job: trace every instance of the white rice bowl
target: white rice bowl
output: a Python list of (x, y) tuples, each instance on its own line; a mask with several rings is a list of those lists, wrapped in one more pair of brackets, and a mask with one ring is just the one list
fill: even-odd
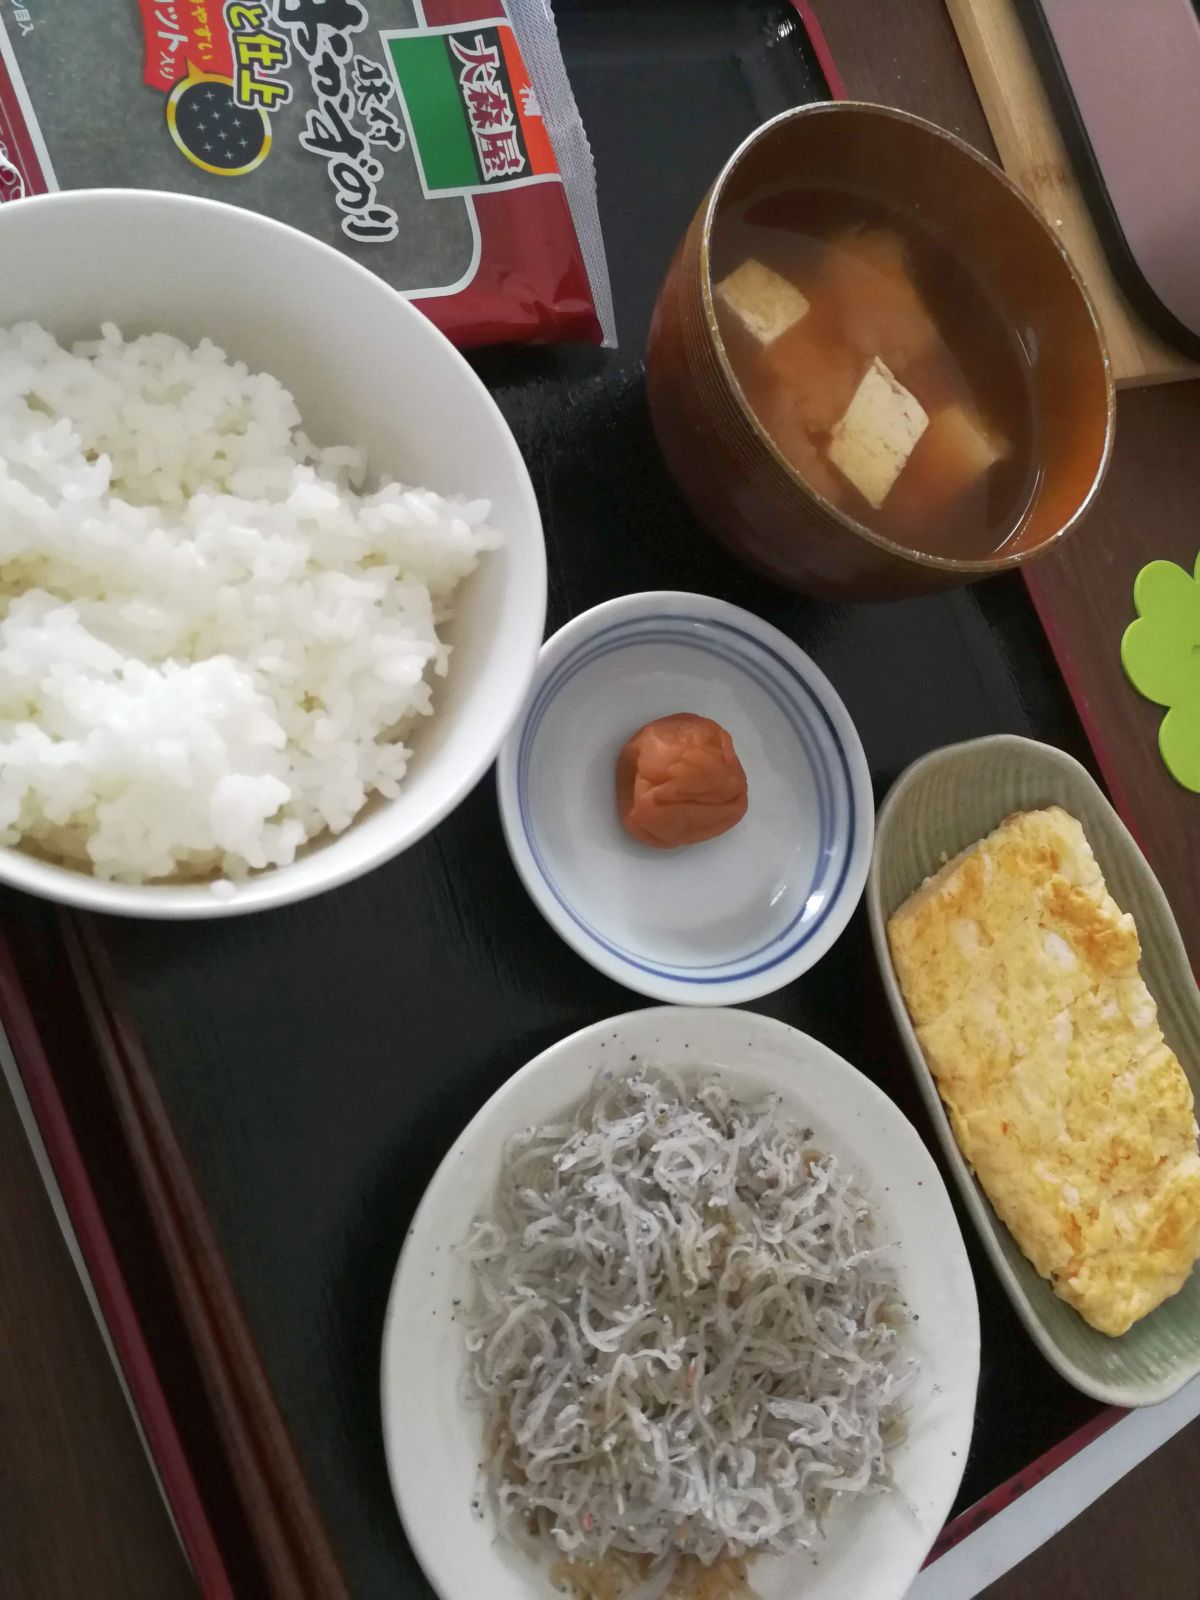
[(233, 361), (208, 340), (194, 348), (161, 332), (125, 342), (115, 326), (69, 352), (35, 324), (0, 331), (0, 845), (21, 846), (120, 883), (212, 878), (219, 894), (257, 869), (286, 866), (308, 840), (346, 829), (372, 795), (395, 798), (407, 772), (412, 730), (433, 711), (432, 683), (452, 668), (443, 633), (457, 585), (499, 541), (485, 500), (459, 500), (389, 482), (364, 493), (362, 453), (352, 446), (315, 447), (303, 434), (295, 401), (278, 380)]

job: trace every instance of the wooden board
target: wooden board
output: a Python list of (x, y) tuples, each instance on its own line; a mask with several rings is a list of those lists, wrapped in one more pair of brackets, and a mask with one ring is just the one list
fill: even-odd
[(1057, 230), (1095, 300), (1109, 346), (1116, 383), (1123, 385), (1151, 384), (1198, 375), (1200, 368), (1159, 339), (1145, 324), (1116, 284), (1074, 171), (1026, 37), (1011, 0), (945, 0), (1005, 170), (1020, 185)]

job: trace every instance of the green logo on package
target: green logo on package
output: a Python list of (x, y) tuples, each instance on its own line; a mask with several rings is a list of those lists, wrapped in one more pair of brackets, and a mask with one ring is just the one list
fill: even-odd
[(445, 28), (386, 32), (381, 35), (391, 63), (426, 196), (464, 195), (558, 178), (558, 169), (533, 87), (510, 25), (502, 19)]

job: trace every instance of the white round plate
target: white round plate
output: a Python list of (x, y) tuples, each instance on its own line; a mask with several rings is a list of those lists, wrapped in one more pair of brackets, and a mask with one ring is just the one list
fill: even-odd
[[(594, 966), (634, 991), (677, 1004), (735, 1004), (774, 991), (813, 966), (839, 936), (861, 895), (872, 852), (874, 805), (866, 759), (850, 716), (828, 679), (788, 637), (743, 609), (706, 596), (664, 591), (627, 596), (595, 607), (567, 624), (542, 647), (531, 693), (499, 756), (499, 804), (510, 853), (530, 895), (560, 936)], [(635, 731), (652, 719), (683, 711), (710, 717), (728, 730), (748, 778), (749, 808), (744, 819), (724, 836), (698, 845), (662, 852), (632, 840), (620, 823), (615, 805), (615, 767), (620, 748)]]
[(906, 1337), (921, 1374), (906, 1398), (909, 1430), (893, 1456), (895, 1489), (836, 1510), (814, 1555), (761, 1559), (751, 1566), (751, 1587), (760, 1600), (897, 1600), (906, 1592), (946, 1517), (959, 1484), (971, 1433), (979, 1362), (978, 1310), (970, 1266), (947, 1193), (928, 1150), (895, 1105), (863, 1075), (820, 1043), (777, 1021), (733, 1010), (653, 1008), (598, 1023), (555, 1045), (521, 1069), (488, 1101), (451, 1148), (429, 1186), (410, 1229), (392, 1287), (383, 1338), (382, 1369), (383, 1432), (392, 1485), (409, 1540), (439, 1600), (561, 1600), (543, 1567), (498, 1535), (490, 1511), (472, 1512), (482, 1448), (483, 1415), (464, 1399), (465, 1353), (453, 1306), (470, 1295), (470, 1276), (455, 1247), (490, 1204), (505, 1143), (516, 1131), (567, 1113), (587, 1094), (597, 1072), (632, 1070), (636, 1060), (716, 1066), (735, 1090), (753, 1098), (778, 1091), (789, 1113), (814, 1129), (814, 1143), (848, 1164), (875, 1205), (880, 1241), (891, 1250), (911, 1318)]

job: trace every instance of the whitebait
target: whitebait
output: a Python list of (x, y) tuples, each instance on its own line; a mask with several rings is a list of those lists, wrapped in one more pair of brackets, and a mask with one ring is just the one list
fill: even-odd
[(678, 1571), (763, 1552), (790, 1553), (811, 1545), (834, 1498), (875, 1492), (889, 1484), (888, 1449), (901, 1433), (899, 1398), (916, 1373), (903, 1351), (903, 1319), (894, 1272), (876, 1243), (866, 1198), (833, 1156), (812, 1149), (812, 1131), (784, 1119), (775, 1096), (752, 1105), (736, 1100), (710, 1072), (689, 1081), (662, 1067), (604, 1078), (571, 1120), (527, 1131), (509, 1141), (491, 1215), (477, 1221), (464, 1248), (475, 1279), (475, 1300), (459, 1313), (467, 1334), (470, 1387), (489, 1409), (490, 1486), (500, 1523), (510, 1534), (548, 1538), (571, 1572), (613, 1568), (638, 1574), (635, 1585), (605, 1592), (651, 1597), (677, 1593)]

